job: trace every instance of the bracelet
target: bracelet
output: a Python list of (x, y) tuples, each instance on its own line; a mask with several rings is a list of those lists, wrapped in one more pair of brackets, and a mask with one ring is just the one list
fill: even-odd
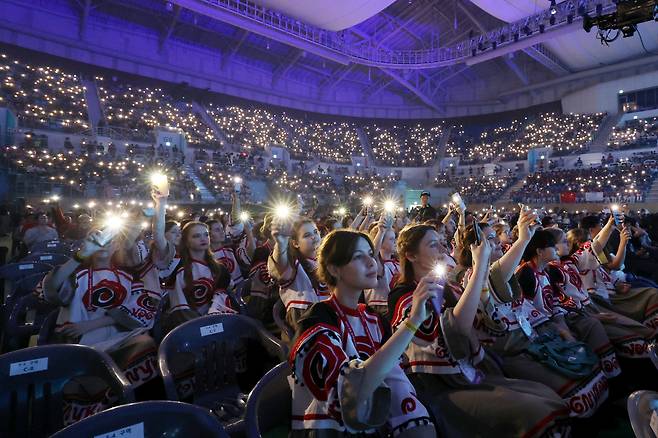
[(81, 264), (85, 262), (87, 258), (80, 255), (78, 250), (73, 254), (72, 259)]
[(404, 323), (405, 328), (415, 335), (418, 330), (418, 327), (416, 326), (407, 319)]

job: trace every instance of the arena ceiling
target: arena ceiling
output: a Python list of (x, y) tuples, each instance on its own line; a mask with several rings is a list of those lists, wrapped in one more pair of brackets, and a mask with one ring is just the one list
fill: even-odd
[[(625, 62), (636, 61), (655, 69), (658, 64), (653, 57), (658, 51), (658, 23), (647, 23), (640, 26), (641, 37), (619, 39), (609, 46), (602, 45), (595, 37), (596, 32), (585, 33), (577, 15), (567, 23), (567, 14), (581, 4), (594, 7), (595, 2), (603, 4), (606, 11), (613, 8), (613, 0), (558, 0), (559, 15), (556, 25), (549, 24), (551, 0), (318, 0), (308, 1), (284, 0), (257, 0), (257, 5), (239, 0), (70, 0), (70, 4), (80, 12), (81, 29), (90, 14), (110, 16), (152, 29), (160, 34), (163, 47), (170, 39), (181, 39), (219, 51), (224, 61), (246, 59), (271, 73), (272, 86), (290, 80), (306, 83), (318, 90), (318, 101), (336, 101), (339, 91), (358, 93), (365, 104), (381, 93), (393, 93), (409, 104), (428, 107), (440, 115), (447, 105), (496, 104), (515, 92), (533, 92), (539, 88), (617, 69), (623, 74)], [(530, 35), (520, 30), (529, 24)]]

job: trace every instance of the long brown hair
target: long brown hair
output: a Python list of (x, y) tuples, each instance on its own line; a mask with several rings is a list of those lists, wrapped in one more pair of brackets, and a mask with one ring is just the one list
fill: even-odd
[[(192, 267), (193, 261), (187, 243), (188, 238), (192, 232), (191, 230), (196, 226), (200, 226), (208, 230), (208, 226), (204, 223), (196, 221), (190, 221), (183, 226), (180, 248), (180, 253), (181, 261), (184, 271), (184, 282), (185, 280), (184, 294), (189, 306), (195, 309), (195, 302), (193, 298), (193, 280)], [(213, 276), (214, 284), (214, 289), (227, 289), (230, 283), (230, 275), (225, 267), (216, 261), (209, 247), (204, 254), (204, 261), (208, 266)]]
[(306, 224), (313, 224), (317, 226), (313, 220), (309, 218), (303, 217), (295, 221), (292, 227), (291, 236), (288, 242), (288, 248), (289, 262), (292, 267), (298, 261), (310, 279), (313, 286), (316, 290), (320, 290), (322, 287), (315, 268), (311, 266), (311, 265), (301, 253), (298, 248), (295, 247), (293, 243), (298, 241), (298, 233), (302, 226)]
[(400, 277), (397, 283), (402, 284), (411, 283), (415, 281), (415, 275), (412, 264), (407, 258), (407, 253), (414, 253), (418, 251), (421, 241), (428, 231), (436, 231), (433, 226), (422, 224), (413, 224), (405, 226), (401, 231), (397, 239), (397, 251), (400, 263)]
[(589, 237), (589, 230), (582, 228), (575, 228), (567, 231), (567, 238), (569, 245), (569, 253), (570, 255), (574, 253), (579, 249), (581, 245), (588, 241)]

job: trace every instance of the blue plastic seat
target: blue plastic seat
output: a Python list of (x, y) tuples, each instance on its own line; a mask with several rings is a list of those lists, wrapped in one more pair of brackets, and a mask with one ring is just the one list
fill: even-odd
[(21, 279), (33, 274), (43, 273), (44, 275), (54, 267), (50, 264), (39, 262), (20, 262), (18, 263), (10, 263), (0, 267), (0, 277), (11, 281), (15, 283)]
[[(129, 428), (137, 434), (128, 436), (142, 436), (146, 438), (174, 437), (189, 438), (225, 438), (229, 437), (216, 417), (206, 409), (190, 404), (171, 401), (147, 401), (114, 407), (72, 425), (55, 434), (50, 438), (75, 438), (103, 436), (113, 433), (120, 437), (119, 431), (125, 431)], [(143, 434), (138, 433), (143, 430)]]
[(655, 436), (650, 426), (650, 420), (653, 411), (658, 411), (658, 393), (651, 391), (635, 391), (628, 398), (627, 405), (628, 413), (632, 428), (634, 433), (637, 438), (654, 438)]
[(45, 242), (40, 242), (35, 244), (31, 247), (29, 252), (30, 254), (47, 253), (54, 253), (68, 255), (72, 253), (71, 243), (60, 241), (47, 241)]
[[(158, 364), (164, 383), (167, 396), (169, 400), (181, 400), (185, 397), (177, 388), (183, 383), (191, 387), (191, 397), (190, 402), (210, 409), (223, 419), (223, 424), (232, 424), (241, 417), (244, 410), (244, 402), (239, 396), (249, 392), (266, 372), (277, 363), (285, 359), (285, 354), (281, 342), (266, 331), (258, 321), (243, 315), (208, 315), (184, 323), (165, 336), (158, 351)], [(229, 432), (237, 430), (232, 427)]]
[(246, 428), (247, 438), (260, 438), (275, 428), (286, 436), (291, 427), (292, 403), (292, 393), (288, 380), (291, 370), (288, 363), (282, 362), (264, 375), (248, 396), (246, 415)]
[(41, 299), (34, 294), (28, 294), (21, 297), (12, 308), (7, 321), (3, 335), (3, 341), (4, 351), (11, 351), (20, 348), (27, 347), (30, 336), (38, 334), (44, 321), (51, 312), (58, 307)]
[(119, 399), (119, 404), (133, 402), (134, 398), (131, 386), (111, 359), (105, 354), (87, 346), (62, 344), (28, 348), (0, 355), (0, 436), (15, 437), (45, 437), (61, 429), (63, 425), (63, 388), (73, 377), (92, 376), (102, 379)]
[(59, 309), (50, 312), (46, 317), (42, 323), (40, 329), (38, 333), (37, 341), (37, 345), (47, 345), (52, 343), (51, 340), (52, 335), (55, 329), (57, 318), (59, 313)]
[(40, 262), (49, 264), (53, 266), (58, 266), (63, 264), (71, 258), (64, 254), (50, 253), (31, 253), (22, 259), (20, 263), (33, 262)]

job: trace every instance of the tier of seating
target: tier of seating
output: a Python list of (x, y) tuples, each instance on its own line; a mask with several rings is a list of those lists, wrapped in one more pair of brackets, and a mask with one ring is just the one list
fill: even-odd
[[(171, 198), (178, 200), (189, 199), (189, 193), (195, 193), (195, 185), (189, 176), (170, 161), (156, 155), (148, 156), (137, 154), (132, 150), (125, 156), (101, 152), (90, 154), (86, 152), (77, 153), (71, 150), (64, 152), (49, 152), (48, 150), (26, 149), (14, 146), (2, 150), (0, 162), (14, 173), (24, 177), (23, 184), (34, 188), (33, 192), (48, 195), (61, 195), (94, 199), (138, 198), (145, 199), (149, 197), (148, 173), (168, 165), (172, 168), (166, 171), (170, 178), (170, 188)], [(97, 150), (96, 146), (92, 144), (88, 147)], [(48, 191), (44, 194), (43, 187), (48, 187)], [(83, 145), (81, 149), (89, 149)]]
[(45, 66), (35, 66), (0, 52), (0, 107), (7, 106), (14, 109), (23, 127), (53, 129), (69, 132), (78, 131), (88, 128), (88, 119), (84, 88), (81, 83), (79, 76), (55, 67)]
[(443, 124), (432, 126), (426, 126), (419, 123), (415, 125), (404, 125), (380, 126), (376, 124), (363, 126), (363, 130), (368, 136), (373, 156), (377, 164), (389, 166), (418, 167), (430, 165), (437, 157), (439, 143), (444, 130)]
[(524, 185), (512, 193), (512, 201), (544, 205), (563, 202), (574, 203), (597, 202), (613, 202), (630, 203), (643, 202), (654, 180), (658, 174), (658, 164), (644, 164), (645, 159), (637, 158), (633, 160), (618, 161), (612, 164), (597, 167), (539, 172), (527, 175), (524, 180)]
[(654, 117), (647, 119), (636, 119), (627, 121), (621, 126), (614, 126), (608, 145), (608, 150), (618, 150), (631, 149), (639, 147), (655, 146), (658, 139), (658, 118)]
[(452, 176), (447, 173), (443, 173), (435, 178), (435, 187), (453, 188), (458, 192), (466, 202), (473, 203), (489, 203), (493, 204), (504, 192), (508, 188), (514, 184), (518, 178), (514, 176), (484, 175), (463, 177), (456, 177)]
[(532, 117), (527, 117), (522, 120), (514, 120), (500, 126), (488, 127), (481, 131), (478, 138), (471, 134), (460, 124), (452, 129), (446, 155), (450, 157), (459, 157), (465, 164), (498, 161), (510, 161), (526, 159), (529, 150), (537, 148), (551, 147), (554, 155), (564, 155), (587, 152), (590, 144), (599, 128), (605, 114), (570, 114), (545, 113)]
[(156, 127), (163, 127), (184, 132), (191, 146), (202, 145), (216, 141), (214, 133), (210, 127), (204, 123), (200, 116), (193, 109), (191, 103), (185, 100), (177, 100), (160, 88), (153, 88), (134, 86), (129, 83), (109, 80), (99, 76), (96, 79), (105, 123), (109, 126), (129, 129), (136, 140), (151, 141), (153, 137), (152, 130)]

